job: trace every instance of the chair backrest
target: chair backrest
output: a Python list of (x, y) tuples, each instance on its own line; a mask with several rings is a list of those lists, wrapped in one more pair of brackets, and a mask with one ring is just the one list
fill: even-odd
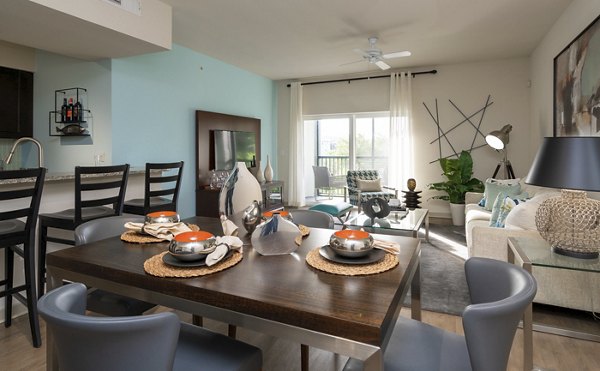
[(330, 178), (330, 173), (327, 167), (321, 166), (313, 166), (314, 180), (314, 187), (317, 188), (331, 187)]
[(291, 216), (292, 214), (292, 219), (295, 224), (301, 224), (313, 228), (321, 228), (334, 229), (334, 220), (332, 216), (324, 212), (316, 210), (290, 210)]
[[(33, 169), (0, 171), (0, 181), (14, 184), (11, 190), (4, 190), (0, 191), (0, 222), (13, 219), (22, 218), (26, 218), (24, 231), (28, 232), (24, 238), (29, 242), (33, 242), (35, 233), (44, 181), (46, 172), (46, 168), (37, 168)], [(4, 240), (9, 244), (8, 236), (4, 236)], [(19, 199), (26, 199), (22, 202), (12, 202)], [(25, 180), (29, 178), (33, 178), (33, 182)]]
[(487, 258), (470, 258), (465, 264), (465, 271), (472, 304), (463, 311), (463, 326), (470, 359), (473, 371), (505, 371), (517, 326), (526, 308), (532, 301), (536, 293), (537, 287), (535, 280), (530, 274), (521, 268), (509, 263)]
[(179, 318), (171, 312), (140, 316), (118, 317), (92, 317), (84, 315), (86, 304), (86, 286), (77, 282), (57, 288), (44, 295), (38, 302), (39, 313), (46, 322), (48, 330), (52, 333), (60, 369), (66, 371), (84, 370), (88, 371), (121, 370), (172, 370), (180, 327)]
[(75, 223), (79, 225), (82, 221), (82, 209), (90, 207), (109, 206), (114, 210), (114, 215), (121, 215), (123, 206), (126, 188), (129, 170), (129, 164), (123, 165), (88, 167), (75, 166)]
[(76, 246), (93, 242), (112, 237), (121, 235), (124, 231), (124, 224), (129, 222), (142, 223), (144, 222), (144, 217), (138, 216), (120, 215), (122, 216), (116, 216), (91, 220), (80, 225), (76, 228), (74, 233), (75, 243)]
[(347, 173), (347, 186), (350, 188), (359, 188), (356, 181), (357, 179), (366, 180), (375, 180), (380, 178), (379, 174), (377, 170), (349, 170)]
[[(153, 197), (163, 197), (168, 196), (171, 201), (170, 208), (165, 208), (164, 204), (160, 206), (161, 210), (169, 210), (176, 211), (176, 209), (181, 182), (184, 161), (168, 163), (146, 163), (145, 183), (144, 204), (144, 208), (147, 209), (150, 207), (150, 199)], [(160, 175), (154, 170), (161, 170)]]

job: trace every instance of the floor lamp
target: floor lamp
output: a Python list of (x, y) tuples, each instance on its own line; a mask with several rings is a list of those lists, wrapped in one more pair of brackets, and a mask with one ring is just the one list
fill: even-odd
[(510, 162), (507, 158), (507, 153), (506, 146), (509, 142), (509, 134), (512, 129), (512, 125), (508, 124), (503, 127), (499, 130), (495, 130), (489, 133), (485, 138), (487, 144), (495, 150), (503, 152), (503, 158), (497, 165), (493, 174), (492, 178), (496, 178), (497, 174), (502, 166), (504, 169), (504, 179), (515, 179), (515, 175), (512, 166)]

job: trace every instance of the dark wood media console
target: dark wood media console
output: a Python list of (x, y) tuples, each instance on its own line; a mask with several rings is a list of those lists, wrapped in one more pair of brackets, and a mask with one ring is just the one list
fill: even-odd
[[(211, 166), (214, 166), (214, 144), (211, 140), (211, 131), (218, 130), (240, 131), (251, 132), (255, 133), (256, 147), (256, 160), (258, 164), (261, 159), (260, 157), (261, 149), (261, 123), (260, 119), (206, 111), (196, 110), (196, 216), (218, 216), (218, 200), (219, 190), (210, 189), (210, 174)], [(251, 168), (250, 170), (253, 174), (257, 168)]]

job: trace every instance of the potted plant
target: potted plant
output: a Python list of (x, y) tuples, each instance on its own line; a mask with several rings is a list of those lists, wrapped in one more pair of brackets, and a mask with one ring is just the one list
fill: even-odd
[(454, 225), (464, 225), (464, 210), (465, 196), (466, 192), (483, 192), (484, 186), (482, 182), (476, 178), (472, 178), (473, 172), (473, 161), (470, 153), (463, 150), (458, 158), (443, 158), (439, 160), (444, 175), (447, 179), (446, 181), (433, 183), (429, 185), (429, 189), (431, 189), (445, 192), (445, 195), (434, 196), (433, 198), (445, 200), (449, 201)]

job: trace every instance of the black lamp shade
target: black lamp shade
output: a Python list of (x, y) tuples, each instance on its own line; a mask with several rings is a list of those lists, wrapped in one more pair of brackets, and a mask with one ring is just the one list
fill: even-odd
[(525, 182), (534, 185), (553, 188), (592, 191), (600, 191), (600, 137), (545, 137), (534, 160), (528, 176)]

